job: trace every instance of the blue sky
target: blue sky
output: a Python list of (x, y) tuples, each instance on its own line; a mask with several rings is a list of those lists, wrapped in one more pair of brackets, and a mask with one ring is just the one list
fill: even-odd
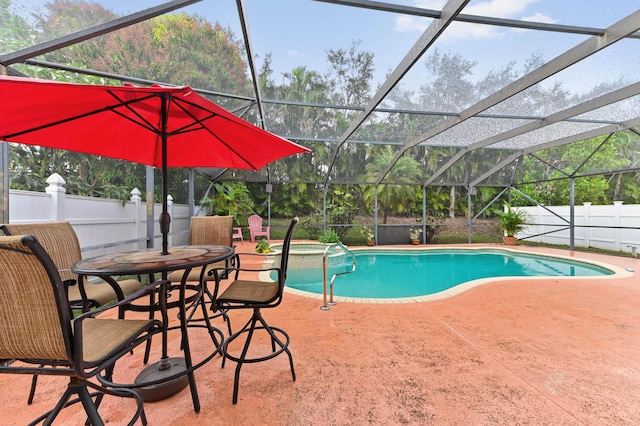
[[(271, 55), (275, 78), (297, 66), (306, 65), (308, 69), (324, 72), (326, 68), (326, 49), (348, 48), (355, 39), (361, 41), (360, 49), (375, 53), (376, 79), (381, 82), (387, 72), (397, 65), (431, 21), (427, 19), (348, 7), (306, 0), (245, 0), (254, 50), (259, 66), (268, 51)], [(439, 51), (455, 53), (477, 63), (474, 77), (481, 78), (490, 70), (514, 60), (520, 65), (533, 54), (539, 54), (548, 60), (574, 46), (587, 37), (581, 36), (507, 29), (498, 27), (454, 23), (437, 45)], [(640, 7), (640, 0), (517, 0), (472, 0), (462, 13), (504, 18), (593, 27), (606, 27)], [(188, 13), (197, 13), (212, 22), (217, 21), (232, 28), (240, 38), (240, 30), (235, 0), (204, 0), (183, 10)], [(583, 68), (582, 72), (591, 74), (595, 80), (598, 73), (604, 78), (613, 78), (617, 75), (638, 75), (640, 68), (639, 55), (629, 54), (630, 62), (624, 69), (612, 65), (606, 55), (599, 61), (592, 59)], [(117, 13), (133, 12), (164, 2), (161, 0), (138, 0), (134, 2), (118, 0), (96, 0)], [(444, 0), (396, 0), (389, 3), (438, 9), (444, 4)], [(19, 3), (29, 8), (32, 4), (42, 4), (44, 0), (24, 0)], [(417, 81), (424, 68), (411, 70)], [(634, 47), (626, 43), (617, 50), (627, 50)], [(567, 85), (576, 84), (575, 79), (567, 78)], [(640, 41), (635, 40), (636, 53)]]

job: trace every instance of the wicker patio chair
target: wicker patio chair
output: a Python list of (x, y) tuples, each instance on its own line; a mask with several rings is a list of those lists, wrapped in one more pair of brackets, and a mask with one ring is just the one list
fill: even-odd
[[(45, 223), (13, 224), (5, 224), (0, 227), (5, 235), (33, 235), (44, 248), (53, 261), (65, 285), (69, 302), (73, 309), (79, 309), (83, 312), (102, 306), (114, 300), (122, 300), (125, 296), (143, 287), (139, 280), (131, 279), (118, 281), (117, 289), (105, 282), (95, 283), (90, 283), (83, 277), (79, 277), (70, 270), (73, 265), (82, 259), (80, 246), (76, 233), (69, 222), (47, 222)], [(32, 404), (37, 384), (37, 374), (32, 379), (32, 386), (28, 398), (28, 404)]]
[[(233, 216), (195, 216), (191, 218), (190, 224), (189, 245), (221, 245), (233, 247)], [(223, 268), (228, 265), (224, 262), (218, 262), (206, 266), (204, 275), (204, 279), (213, 280), (208, 273), (211, 269)], [(202, 268), (193, 268), (187, 277), (187, 281), (199, 281), (202, 272)], [(169, 275), (168, 279), (174, 282), (180, 282), (183, 277), (183, 271), (175, 271)]]
[[(233, 216), (198, 216), (191, 218), (189, 242), (190, 245), (220, 245), (233, 247)], [(190, 311), (190, 318), (197, 308), (197, 303), (211, 303), (213, 295), (208, 288), (206, 281), (214, 280), (213, 276), (208, 272), (214, 269), (221, 268), (225, 268), (231, 266), (229, 261), (212, 263), (205, 267), (192, 269), (187, 277), (187, 281), (196, 282), (200, 284), (201, 279), (203, 283), (203, 296), (207, 294), (208, 301), (201, 298), (194, 305)], [(168, 276), (168, 279), (175, 283), (181, 282), (185, 271), (175, 271)], [(227, 323), (229, 332), (231, 335), (231, 325), (225, 310), (217, 314), (210, 317), (211, 318), (222, 316)]]
[(67, 287), (69, 301), (72, 307), (81, 309), (84, 313), (91, 308), (100, 307), (114, 300), (122, 300), (125, 295), (142, 288), (142, 284), (139, 280), (131, 279), (118, 281), (118, 288), (114, 288), (109, 284), (104, 282), (96, 283), (91, 283), (71, 272), (71, 266), (82, 259), (81, 251), (77, 235), (69, 222), (47, 222), (45, 223), (13, 224), (5, 224), (0, 227), (6, 235), (31, 235), (35, 236), (51, 257)]
[[(223, 348), (223, 366), (227, 358), (237, 363), (234, 377), (233, 404), (237, 402), (240, 371), (243, 363), (253, 363), (269, 360), (285, 352), (288, 356), (293, 380), (296, 380), (292, 356), (288, 347), (290, 338), (283, 329), (268, 325), (261, 313), (262, 308), (274, 308), (281, 303), (286, 279), (289, 251), (293, 230), (299, 219), (294, 217), (287, 231), (282, 247), (279, 266), (268, 269), (277, 272), (277, 281), (269, 282), (246, 280), (238, 279), (241, 271), (260, 272), (256, 270), (243, 269), (239, 267), (227, 270), (231, 275), (234, 271), (235, 278), (221, 294), (217, 296), (220, 280), (217, 269), (211, 272), (216, 279), (216, 285), (214, 295), (214, 305), (219, 309), (252, 309), (253, 313), (251, 317), (241, 330), (237, 331), (224, 341)], [(262, 330), (266, 331), (271, 342), (271, 353), (264, 356), (250, 358), (246, 356), (253, 337), (256, 330)], [(246, 339), (240, 356), (230, 354), (229, 350), (233, 342), (246, 332)]]
[[(0, 365), (0, 373), (62, 375), (69, 377), (69, 383), (61, 398), (52, 410), (42, 415), (32, 423), (51, 424), (62, 409), (70, 404), (81, 402), (92, 425), (103, 425), (97, 409), (104, 394), (136, 398), (137, 408), (129, 425), (134, 424), (139, 417), (146, 424), (141, 396), (128, 386), (109, 388), (88, 380), (99, 375), (111, 378), (116, 361), (135, 347), (148, 339), (151, 335), (162, 331), (163, 323), (155, 320), (136, 320), (101, 318), (97, 316), (108, 309), (117, 308), (160, 288), (166, 288), (168, 281), (156, 282), (138, 291), (114, 305), (87, 312), (73, 320), (71, 309), (63, 282), (52, 260), (34, 236), (28, 235), (13, 236), (0, 236), (0, 263), (3, 272), (0, 276), (0, 317), (12, 320), (0, 322), (0, 359), (14, 360)], [(77, 395), (76, 399), (70, 400), (73, 395)]]

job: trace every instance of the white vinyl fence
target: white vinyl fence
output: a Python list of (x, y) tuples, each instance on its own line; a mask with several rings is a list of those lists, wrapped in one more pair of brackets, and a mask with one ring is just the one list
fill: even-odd
[[(619, 200), (610, 205), (594, 205), (586, 203), (574, 207), (575, 222), (574, 241), (576, 247), (589, 247), (633, 253), (636, 249), (640, 254), (640, 204), (625, 205)], [(530, 217), (530, 222), (536, 224), (528, 227), (526, 231), (518, 234), (518, 238), (534, 235), (545, 234), (527, 239), (529, 241), (569, 245), (570, 229), (562, 229), (567, 227), (570, 216), (570, 206), (537, 206), (518, 208), (527, 211)], [(551, 231), (559, 231), (557, 232), (546, 234)]]
[[(147, 205), (141, 198), (141, 192), (135, 187), (131, 192), (131, 199), (123, 206), (122, 201), (90, 197), (72, 196), (65, 193), (63, 177), (54, 173), (46, 181), (48, 185), (45, 193), (14, 190), (9, 191), (9, 223), (21, 223), (69, 221), (77, 234), (84, 258), (108, 253), (147, 248)], [(189, 206), (174, 204), (169, 196), (168, 209), (172, 220), (168, 246), (188, 244), (189, 214)], [(158, 220), (162, 207), (157, 202), (154, 206), (154, 247), (161, 248), (161, 239)]]

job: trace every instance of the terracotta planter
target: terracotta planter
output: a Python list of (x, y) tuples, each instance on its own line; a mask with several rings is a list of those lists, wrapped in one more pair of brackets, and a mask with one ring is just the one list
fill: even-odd
[(368, 246), (374, 246), (375, 242), (372, 240), (368, 240), (367, 243)]
[(506, 245), (516, 245), (518, 240), (517, 239), (516, 237), (510, 236), (506, 236), (504, 237), (503, 238), (503, 243)]
[(413, 240), (411, 241), (412, 245), (419, 245), (419, 240), (415, 239), (417, 240)]

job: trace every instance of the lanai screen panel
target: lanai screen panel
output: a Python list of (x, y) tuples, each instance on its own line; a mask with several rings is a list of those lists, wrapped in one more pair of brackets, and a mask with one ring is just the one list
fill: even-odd
[(631, 171), (638, 172), (640, 169), (640, 135), (630, 130), (626, 130), (612, 134), (572, 144), (571, 149), (576, 152), (585, 151), (598, 142), (597, 147), (593, 155), (584, 162), (575, 173), (576, 176), (588, 176), (598, 174), (606, 174), (609, 172), (624, 172)]
[(605, 106), (574, 117), (579, 120), (589, 120), (605, 122), (623, 122), (640, 116), (640, 94)]
[[(520, 30), (480, 24), (454, 22), (404, 77), (396, 90), (403, 93), (414, 91), (412, 98), (416, 108), (441, 112), (459, 112), (473, 105), (527, 73), (532, 65), (542, 63), (557, 56), (588, 37), (583, 35), (554, 33), (530, 30)], [(517, 108), (517, 103), (496, 113), (503, 114), (531, 116), (531, 111)], [(462, 13), (467, 13), (468, 6)]]
[(542, 189), (545, 185), (550, 185), (549, 181), (567, 179), (571, 176), (566, 172), (569, 172), (577, 166), (578, 161), (571, 161), (571, 166), (567, 164), (566, 158), (552, 159), (547, 152), (542, 151), (537, 153), (525, 156), (518, 164), (514, 179), (514, 183), (519, 185), (533, 183), (543, 183)]
[(432, 176), (436, 173), (450, 160), (457, 154), (463, 151), (459, 148), (450, 146), (430, 145), (426, 143), (423, 143), (409, 149), (406, 154), (420, 163), (422, 170), (421, 178), (424, 180)]
[(556, 179), (566, 179), (573, 177), (589, 176), (611, 172), (637, 171), (640, 166), (640, 136), (632, 131), (626, 131), (616, 132), (540, 150), (526, 156), (519, 166), (516, 178), (517, 183), (539, 182)]
[(389, 144), (365, 143), (359, 142), (347, 141), (340, 149), (340, 155), (337, 157), (329, 175), (329, 182), (333, 184), (356, 183), (370, 184), (375, 183), (379, 176), (381, 171), (387, 166), (391, 160), (399, 151), (401, 147), (399, 145)]
[[(51, 70), (44, 68), (37, 71), (38, 77), (58, 80), (65, 79), (75, 82), (103, 84), (121, 84), (117, 79), (109, 78), (106, 74), (124, 76), (126, 81), (141, 85), (149, 84), (140, 80), (172, 85), (187, 85), (203, 90), (231, 93), (237, 96), (253, 97), (253, 90), (241, 42), (234, 55), (226, 53), (224, 62), (218, 53), (228, 48), (226, 29), (232, 28), (238, 36), (239, 21), (235, 2), (230, 0), (220, 1), (230, 8), (215, 14), (208, 13), (204, 16), (202, 6), (210, 2), (205, 1), (173, 10), (167, 9), (167, 1), (121, 2), (104, 1), (69, 3), (60, 2), (58, 7), (45, 0), (33, 0), (35, 11), (51, 19), (43, 19), (39, 30), (18, 39), (21, 48), (31, 44), (57, 41), (62, 37), (77, 37), (79, 32), (96, 32), (96, 25), (107, 24), (110, 29), (116, 20), (123, 22), (122, 17), (131, 18), (130, 14), (140, 14), (142, 21), (41, 55), (35, 56), (31, 60), (60, 64), (105, 74), (97, 77), (58, 71), (54, 75)], [(15, 68), (33, 77), (33, 64), (29, 66), (14, 64)], [(193, 29), (186, 23), (185, 15), (200, 23), (197, 29)], [(1, 43), (0, 52), (11, 43)], [(150, 13), (151, 8), (157, 8), (158, 13)], [(215, 26), (219, 15), (221, 26)], [(108, 52), (102, 56), (96, 52)], [(222, 101), (221, 106), (229, 107)], [(164, 14), (159, 12), (169, 10)]]
[[(638, 81), (637, 75), (640, 71), (640, 63), (634, 58), (638, 57), (635, 53), (640, 47), (640, 39), (622, 40), (607, 49), (596, 53), (532, 86), (518, 94), (489, 109), (488, 113), (505, 114), (514, 113), (522, 115), (547, 116), (576, 105), (584, 104), (597, 97)], [(599, 70), (603, 63), (608, 64), (610, 60), (620, 65), (605, 72), (606, 78), (601, 74), (594, 74), (594, 70)], [(626, 61), (627, 57), (634, 59)]]
[(335, 149), (335, 141), (298, 140), (292, 139), (295, 142), (310, 148), (313, 151), (302, 156), (294, 156), (276, 161), (270, 165), (272, 181), (317, 183), (323, 181), (327, 173), (329, 160)]
[[(4, 23), (9, 31), (0, 45), (0, 54), (5, 54), (46, 42), (80, 31), (95, 25), (104, 24), (120, 16), (121, 13), (103, 9), (110, 9), (106, 1), (100, 2), (92, 2), (106, 7), (82, 7), (61, 3), (59, 7), (52, 5), (53, 1), (45, 0), (31, 0), (27, 1), (8, 1), (8, 13), (19, 18)], [(47, 15), (56, 15), (66, 19), (58, 19), (55, 25), (49, 25), (45, 22), (40, 23), (41, 30), (37, 34), (26, 32), (29, 23), (34, 23), (35, 19), (31, 16), (33, 13), (38, 16)], [(157, 0), (151, 0), (143, 2), (128, 2), (127, 10), (132, 13), (162, 4), (165, 1)]]
[(637, 82), (640, 69), (640, 59), (637, 54), (640, 47), (640, 38), (625, 38), (581, 61), (549, 80), (554, 83), (561, 82), (569, 89), (572, 95), (587, 97), (600, 94), (623, 86), (632, 82)]
[(404, 144), (436, 126), (447, 118), (441, 115), (425, 113), (399, 112), (392, 113), (386, 112), (374, 112), (360, 125), (349, 139), (359, 141), (369, 141), (373, 143), (387, 143), (403, 145)]
[(518, 158), (508, 162), (493, 173), (474, 185), (480, 187), (484, 186), (495, 187), (505, 187), (515, 183), (516, 170), (518, 170), (519, 164), (521, 164), (522, 160)]
[[(431, 185), (452, 186), (468, 185), (492, 169), (499, 163), (513, 155), (514, 151), (510, 150), (487, 148), (480, 149), (468, 152), (452, 165), (442, 174), (433, 181)], [(501, 183), (497, 183), (498, 186), (503, 186), (509, 183), (505, 178)], [(484, 183), (482, 185), (488, 185)]]
[(483, 116), (469, 119), (439, 134), (432, 137), (425, 141), (426, 144), (438, 146), (450, 146), (467, 147), (476, 143), (482, 143), (493, 136), (509, 130), (517, 126), (528, 123), (531, 120), (523, 119), (515, 119), (504, 117), (487, 117)]
[(322, 106), (311, 106), (307, 104), (288, 104), (264, 102), (265, 119), (268, 130), (288, 139), (319, 140), (337, 140), (340, 135), (347, 127), (351, 118), (358, 113), (349, 108), (330, 108)]
[(516, 137), (507, 139), (493, 145), (496, 148), (522, 149), (534, 147), (538, 145), (550, 142), (582, 132), (599, 128), (605, 126), (605, 124), (599, 123), (577, 122), (559, 122), (527, 133)]

